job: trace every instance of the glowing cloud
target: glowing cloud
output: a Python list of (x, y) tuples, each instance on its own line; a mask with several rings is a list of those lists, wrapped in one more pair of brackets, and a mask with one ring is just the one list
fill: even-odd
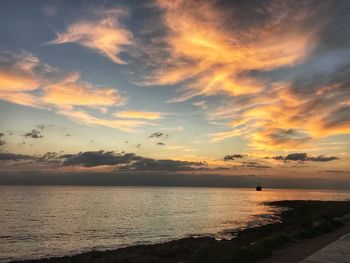
[[(102, 126), (118, 129), (125, 132), (134, 132), (139, 127), (145, 125), (153, 125), (150, 120), (161, 118), (161, 114), (153, 112), (120, 112), (124, 116), (120, 119), (113, 117), (109, 117), (102, 118), (91, 115), (87, 110), (88, 107), (91, 110), (96, 109), (105, 113), (108, 109), (125, 103), (126, 98), (120, 94), (116, 88), (97, 87), (80, 80), (80, 75), (74, 72), (66, 74), (43, 63), (33, 55), (28, 53), (24, 53), (20, 55), (15, 55), (6, 51), (5, 54), (0, 54), (0, 99), (22, 105), (47, 109), (52, 109), (57, 113), (66, 116), (72, 120), (81, 123), (89, 125)], [(136, 120), (132, 120), (141, 118), (148, 121)], [(41, 74), (38, 72), (44, 72), (48, 74)], [(126, 121), (126, 116), (131, 119)], [(29, 93), (32, 91), (38, 91), (35, 93)], [(80, 108), (85, 106), (85, 110)]]
[(34, 69), (39, 65), (39, 60), (35, 56), (30, 53), (23, 52), (19, 54), (15, 54), (2, 50), (1, 49), (0, 56), (0, 92), (7, 92), (28, 91), (36, 89), (39, 84), (39, 80), (34, 71)]
[[(341, 84), (331, 85), (326, 89), (327, 93), (316, 92), (308, 96), (304, 94), (296, 92), (292, 84), (285, 84), (285, 83), (277, 86), (266, 94), (251, 98), (248, 105), (239, 107), (235, 110), (231, 110), (226, 112), (222, 109), (218, 109), (218, 113), (212, 112), (210, 117), (224, 117), (231, 116), (235, 119), (230, 124), (232, 130), (225, 132), (216, 133), (211, 135), (213, 141), (218, 141), (236, 136), (242, 136), (248, 139), (251, 147), (261, 150), (276, 150), (276, 147), (280, 147), (286, 150), (305, 149), (305, 147), (314, 148), (316, 145), (311, 142), (332, 135), (350, 133), (349, 109), (342, 102), (347, 100), (349, 94), (347, 84)], [(319, 91), (325, 88), (315, 89)]]
[(121, 9), (115, 9), (111, 10), (98, 12), (92, 20), (80, 20), (70, 25), (65, 32), (57, 34), (57, 38), (49, 43), (52, 44), (77, 43), (85, 47), (96, 50), (107, 57), (115, 63), (122, 64), (126, 63), (118, 56), (123, 50), (123, 46), (128, 45), (132, 43), (132, 34), (120, 24), (120, 17), (126, 15), (126, 11)]
[(122, 97), (115, 88), (97, 88), (88, 83), (82, 82), (78, 82), (79, 76), (80, 75), (74, 74), (73, 79), (69, 77), (61, 82), (52, 84), (45, 87), (45, 93), (43, 97), (43, 100), (48, 103), (60, 105), (69, 105), (92, 106), (116, 106), (120, 104), (126, 100)]
[(157, 70), (149, 81), (150, 84), (164, 85), (169, 84), (184, 83), (186, 87), (180, 96), (172, 100), (172, 102), (181, 102), (198, 95), (214, 95), (220, 93), (224, 93), (236, 96), (260, 92), (264, 87), (264, 82), (244, 75), (245, 72), (256, 70), (269, 70), (280, 67), (293, 65), (302, 61), (307, 55), (314, 45), (314, 34), (313, 30), (303, 31), (302, 25), (307, 18), (307, 10), (296, 10), (292, 13), (286, 13), (285, 5), (272, 5), (263, 12), (271, 19), (264, 23), (257, 23), (249, 29), (241, 29), (237, 27), (226, 28), (225, 21), (229, 21), (230, 14), (215, 7), (212, 2), (193, 3), (186, 1), (176, 1), (172, 2), (159, 0), (158, 5), (164, 13), (164, 22), (169, 31), (165, 41), (169, 47), (170, 62), (162, 69)]
[(179, 96), (169, 102), (182, 102), (199, 95), (210, 96), (220, 94), (228, 94), (232, 99), (232, 104), (226, 105), (217, 111), (207, 110), (211, 120), (216, 118), (231, 119), (230, 130), (211, 134), (212, 140), (217, 141), (236, 136), (244, 137), (252, 149), (267, 150), (275, 150), (279, 147), (284, 150), (300, 149), (307, 146), (312, 148), (314, 140), (337, 134), (348, 133), (350, 128), (348, 100), (350, 94), (345, 90), (348, 84), (331, 81), (312, 88), (308, 93), (292, 81), (279, 82), (269, 78), (257, 77), (253, 72), (266, 73), (273, 70), (294, 68), (307, 61), (317, 46), (325, 20), (316, 23), (315, 19), (324, 6), (315, 7), (306, 3), (291, 6), (290, 4), (277, 1), (272, 1), (251, 11), (255, 18), (248, 22), (246, 19), (240, 20), (242, 10), (233, 3), (228, 9), (213, 2), (166, 1), (158, 0), (158, 6), (163, 12), (163, 21), (167, 29), (166, 41), (170, 58), (164, 67), (155, 71), (152, 77), (148, 79), (149, 83), (158, 85), (179, 84), (184, 86)]

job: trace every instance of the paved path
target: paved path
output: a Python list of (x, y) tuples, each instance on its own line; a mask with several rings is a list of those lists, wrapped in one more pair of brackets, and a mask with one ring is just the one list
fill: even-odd
[(299, 263), (350, 263), (350, 232), (339, 239), (331, 243), (313, 254), (308, 257)]
[[(345, 235), (350, 234), (350, 224), (346, 224), (345, 226), (335, 230), (329, 233), (323, 234), (314, 238), (306, 239), (301, 240), (286, 247), (281, 249), (274, 252), (272, 256), (265, 259), (258, 263), (296, 263), (304, 261), (303, 263), (306, 263), (305, 259), (309, 259), (308, 257), (321, 250), (327, 246), (338, 240)], [(347, 248), (350, 248), (349, 242)], [(349, 241), (349, 236), (347, 238)], [(334, 262), (333, 260), (329, 262)]]

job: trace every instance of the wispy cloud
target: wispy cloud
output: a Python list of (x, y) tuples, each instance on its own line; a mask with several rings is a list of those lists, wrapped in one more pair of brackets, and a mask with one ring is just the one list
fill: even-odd
[(37, 104), (34, 96), (29, 93), (31, 91), (36, 90), (43, 81), (43, 76), (38, 72), (45, 72), (48, 66), (40, 63), (38, 58), (32, 54), (27, 52), (20, 52), (16, 54), (2, 49), (0, 52), (0, 98), (11, 102), (29, 106), (36, 106)]
[(125, 28), (123, 26), (120, 21), (121, 17), (126, 16), (128, 12), (123, 9), (113, 9), (109, 10), (100, 10), (92, 15), (91, 19), (82, 19), (70, 24), (64, 33), (57, 33), (57, 38), (49, 43), (53, 44), (76, 43), (86, 47), (97, 51), (108, 58), (115, 63), (121, 64), (125, 64), (125, 62), (119, 55), (123, 50), (123, 46), (130, 45), (132, 42), (132, 33)]
[(138, 111), (137, 111), (119, 111), (112, 114), (116, 117), (121, 118), (140, 119), (151, 120), (155, 120), (163, 118), (164, 114), (159, 112)]
[(112, 128), (120, 130), (126, 132), (136, 132), (138, 127), (146, 125), (154, 125), (153, 123), (140, 120), (122, 119), (118, 119), (112, 118), (108, 119), (106, 118), (96, 117), (85, 111), (79, 110), (63, 109), (59, 109), (58, 113), (66, 116), (72, 120), (80, 123), (95, 126), (103, 126)]
[[(186, 1), (171, 2), (160, 0), (157, 1), (159, 8), (165, 13), (163, 21), (168, 29), (166, 39), (169, 49), (169, 54), (171, 58), (166, 66), (156, 71), (149, 82), (157, 85), (176, 84), (180, 83), (186, 86), (179, 97), (173, 99), (174, 102), (184, 101), (198, 95), (212, 95), (224, 93), (236, 96), (260, 92), (264, 87), (264, 82), (256, 78), (251, 78), (243, 73), (254, 70), (269, 70), (280, 67), (293, 65), (304, 60), (314, 45), (315, 32), (302, 26), (307, 20), (310, 10), (306, 7), (298, 9), (289, 8), (283, 4), (272, 4), (260, 10), (262, 16), (270, 18), (252, 24), (249, 28), (235, 26), (239, 20), (232, 21), (233, 14), (226, 10), (218, 7), (212, 2), (195, 3)], [(227, 20), (231, 25), (227, 27)]]
[(303, 162), (307, 161), (318, 162), (327, 162), (335, 160), (337, 160), (340, 158), (333, 156), (324, 156), (322, 155), (314, 157), (309, 155), (305, 153), (293, 153), (286, 156), (277, 156), (271, 157), (276, 160), (289, 161), (299, 161)]
[[(330, 72), (330, 82), (325, 85), (320, 83), (307, 93), (301, 90), (298, 90), (294, 83), (282, 83), (277, 85), (268, 92), (249, 98), (245, 104), (237, 102), (237, 106), (233, 109), (229, 109), (227, 114), (222, 115), (223, 109), (219, 109), (216, 117), (228, 118), (231, 114), (232, 121), (229, 124), (232, 130), (211, 134), (212, 141), (218, 141), (236, 136), (242, 136), (250, 141), (250, 146), (256, 149), (265, 150), (275, 149), (277, 146), (281, 147), (285, 150), (301, 150), (307, 147), (315, 147), (315, 141), (332, 135), (348, 133), (350, 128), (348, 108), (343, 102), (349, 98), (348, 83), (338, 78), (339, 74), (335, 72)], [(215, 117), (215, 111), (210, 114)]]
[(44, 89), (44, 94), (42, 100), (48, 104), (52, 104), (68, 106), (88, 106), (92, 107), (103, 106), (117, 106), (125, 102), (125, 98), (119, 93), (117, 89), (113, 88), (100, 87), (96, 87), (88, 83), (79, 81), (80, 76), (76, 73), (72, 73), (74, 74), (69, 75), (64, 79), (60, 82), (55, 83), (47, 85)]
[[(233, 3), (229, 4), (219, 4), (215, 2), (200, 2), (178, 1), (172, 2), (160, 0), (156, 2), (162, 16), (162, 21), (165, 27), (165, 35), (154, 40), (166, 44), (163, 50), (169, 57), (146, 78), (145, 83), (155, 85), (166, 85), (175, 84), (181, 87), (177, 96), (169, 102), (182, 102), (197, 96), (227, 95), (219, 109), (208, 108), (203, 100), (193, 104), (205, 110), (209, 121), (220, 118), (225, 120), (229, 128), (225, 131), (214, 133), (210, 136), (214, 142), (237, 136), (243, 137), (252, 149), (271, 150), (279, 146), (286, 150), (300, 150), (306, 147), (313, 147), (315, 140), (332, 135), (349, 132), (349, 104), (348, 81), (345, 75), (348, 70), (347, 64), (348, 51), (329, 49), (322, 47), (325, 31), (331, 31), (337, 26), (330, 23), (329, 17), (320, 21), (318, 17), (326, 15), (330, 2), (325, 2), (316, 6), (307, 2), (300, 2), (294, 4), (277, 1), (266, 1), (256, 4), (256, 8), (247, 8), (243, 5)], [(329, 16), (337, 16), (335, 11)]]
[[(14, 58), (18, 61), (6, 61), (10, 55), (5, 53), (6, 57), (1, 57), (1, 66), (0, 77), (1, 81), (0, 86), (0, 91), (22, 91), (24, 90), (29, 91), (35, 89), (39, 85), (39, 81), (32, 70), (36, 65), (37, 61), (33, 61), (35, 57), (34, 57), (29, 54), (23, 54), (22, 59), (17, 56)], [(9, 65), (5, 62), (9, 62), (13, 65)]]
[(99, 117), (92, 115), (91, 111), (95, 110), (102, 111), (104, 114), (108, 109), (112, 109), (126, 102), (126, 97), (119, 92), (117, 88), (96, 86), (80, 80), (80, 75), (76, 72), (70, 72), (66, 73), (61, 70), (51, 67), (42, 62), (32, 54), (28, 53), (16, 54), (4, 51), (0, 55), (0, 99), (22, 105), (52, 110), (56, 113), (63, 115), (77, 122), (89, 125), (103, 126), (117, 129), (127, 132), (134, 132), (139, 127), (145, 125), (154, 125), (150, 121), (161, 118), (162, 114), (153, 112), (139, 112), (139, 116), (144, 118), (132, 118), (131, 114), (127, 112), (124, 117), (113, 116)]
[(192, 104), (203, 110), (209, 109), (208, 108), (207, 104), (206, 106), (206, 101), (202, 100), (204, 101), (193, 102), (195, 103)]
[(33, 156), (20, 154), (10, 153), (4, 153), (0, 152), (0, 161), (16, 161), (29, 160), (34, 158)]

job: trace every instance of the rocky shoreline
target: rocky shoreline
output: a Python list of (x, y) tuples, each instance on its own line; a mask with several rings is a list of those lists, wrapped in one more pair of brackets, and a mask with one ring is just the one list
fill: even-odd
[(231, 240), (216, 240), (211, 237), (201, 237), (197, 238), (191, 237), (154, 245), (140, 245), (106, 251), (93, 251), (76, 255), (34, 260), (14, 261), (11, 263), (66, 263), (70, 262), (83, 263), (105, 263), (109, 262), (132, 263), (140, 263), (153, 262), (157, 263), (194, 262), (200, 262), (207, 263), (214, 262), (218, 263), (223, 262), (256, 262), (268, 257), (278, 250), (306, 239), (314, 238), (341, 228), (350, 224), (348, 217), (350, 213), (350, 201), (279, 201), (268, 203), (269, 205), (287, 209), (282, 209), (280, 215), (281, 221), (279, 222), (253, 228), (246, 229), (233, 233), (236, 237)]

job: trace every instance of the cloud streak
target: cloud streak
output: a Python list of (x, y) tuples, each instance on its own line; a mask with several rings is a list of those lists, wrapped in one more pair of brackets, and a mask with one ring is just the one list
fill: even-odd
[(0, 161), (15, 161), (28, 160), (33, 159), (33, 156), (20, 154), (8, 153), (4, 153), (0, 152)]
[(96, 51), (109, 58), (113, 62), (119, 64), (123, 64), (127, 63), (118, 55), (123, 51), (123, 47), (132, 43), (132, 33), (123, 27), (119, 20), (127, 15), (127, 11), (122, 9), (112, 9), (110, 10), (101, 10), (95, 13), (91, 19), (85, 19), (79, 20), (69, 25), (65, 32), (61, 33), (57, 33), (57, 38), (49, 43), (52, 44), (56, 44), (75, 43)]
[(192, 162), (179, 160), (163, 159), (158, 160), (156, 159), (139, 156), (133, 153), (120, 153), (112, 151), (105, 151), (101, 150), (99, 151), (91, 151), (81, 152), (74, 154), (62, 154), (55, 152), (49, 152), (40, 156), (16, 154), (14, 153), (0, 153), (0, 161), (6, 162), (13, 161), (18, 162), (31, 160), (30, 165), (40, 165), (44, 164), (48, 167), (62, 168), (67, 167), (81, 167), (91, 169), (105, 167), (111, 167), (114, 169), (124, 171), (152, 171), (156, 172), (161, 171), (165, 172), (169, 171), (173, 172), (182, 171), (193, 171), (206, 169), (207, 164), (204, 162)]
[(289, 161), (298, 161), (305, 162), (303, 161), (320, 162), (327, 162), (335, 160), (337, 160), (340, 158), (333, 156), (325, 156), (321, 155), (316, 157), (310, 156), (308, 154), (304, 153), (291, 153), (293, 154), (289, 154), (286, 156), (277, 156), (271, 157), (276, 160)]
[[(260, 92), (264, 87), (263, 81), (249, 77), (246, 72), (254, 70), (268, 70), (300, 63), (308, 54), (314, 44), (314, 31), (309, 28), (308, 32), (301, 26), (307, 22), (310, 9), (305, 6), (293, 8), (274, 2), (259, 11), (261, 16), (268, 18), (262, 21), (258, 21), (249, 27), (243, 27), (236, 26), (239, 18), (231, 19), (237, 15), (229, 12), (235, 7), (226, 9), (220, 8), (213, 2), (194, 3), (186, 1), (178, 1), (170, 3), (168, 1), (158, 0), (158, 6), (163, 12), (163, 21), (168, 30), (165, 40), (169, 48), (170, 63), (154, 73), (149, 83), (161, 85), (174, 84), (180, 83), (186, 86), (179, 97), (175, 98), (173, 102), (185, 101), (195, 96), (204, 95), (228, 94), (234, 96)], [(256, 13), (251, 15), (260, 15)]]
[(113, 114), (115, 117), (122, 118), (138, 119), (153, 120), (157, 120), (163, 118), (163, 114), (159, 112), (138, 111), (137, 111), (120, 111)]
[(157, 41), (165, 44), (160, 56), (168, 55), (169, 59), (157, 67), (157, 59), (155, 59), (156, 70), (144, 82), (150, 85), (180, 85), (178, 97), (171, 98), (170, 102), (182, 102), (197, 96), (226, 95), (224, 106), (215, 111), (203, 103), (197, 104), (213, 117), (217, 113), (226, 120), (231, 119), (228, 130), (211, 134), (212, 140), (217, 142), (226, 139), (239, 136), (247, 140), (251, 148), (257, 150), (271, 150), (281, 147), (286, 150), (300, 150), (313, 144), (318, 140), (332, 135), (349, 133), (349, 96), (348, 68), (349, 46), (338, 50), (335, 45), (330, 49), (322, 45), (330, 39), (324, 39), (337, 28), (343, 28), (347, 21), (340, 9), (350, 10), (347, 4), (335, 6), (329, 1), (316, 6), (314, 2), (301, 1), (295, 4), (276, 1), (262, 1), (249, 8), (239, 2), (233, 3), (203, 1), (199, 3), (184, 1), (171, 2), (159, 0), (157, 5), (162, 15), (162, 21), (165, 27), (164, 37)]
[(156, 133), (152, 133), (148, 138), (163, 138), (164, 136), (165, 140), (168, 136), (168, 134), (164, 134), (163, 132), (154, 132)]
[(114, 166), (118, 169), (125, 171), (127, 170), (148, 171), (184, 171), (201, 169), (203, 167), (207, 165), (202, 162), (192, 162), (176, 160), (166, 159), (162, 160), (158, 160), (150, 158), (141, 157), (133, 153), (117, 153), (113, 151), (104, 151), (92, 151), (82, 152), (75, 154), (66, 154), (58, 156), (49, 156), (62, 160), (62, 165), (65, 166), (99, 167), (102, 166)]
[[(123, 112), (121, 117), (116, 116), (98, 117), (90, 112), (93, 111), (100, 111), (105, 112), (125, 103), (127, 99), (114, 87), (104, 87), (96, 86), (80, 80), (80, 75), (76, 72), (70, 72), (66, 73), (61, 70), (51, 67), (42, 62), (32, 54), (28, 53), (15, 54), (7, 51), (2, 51), (0, 54), (0, 99), (22, 105), (52, 110), (56, 113), (63, 115), (76, 122), (89, 125), (102, 126), (118, 129), (125, 132), (135, 132), (137, 128), (146, 125), (153, 125), (152, 121), (162, 117), (162, 113), (150, 112)], [(23, 81), (24, 77), (31, 81)]]
[(231, 155), (228, 155), (224, 156), (223, 160), (226, 161), (232, 161), (238, 159), (244, 158), (244, 156), (240, 154), (235, 154)]

